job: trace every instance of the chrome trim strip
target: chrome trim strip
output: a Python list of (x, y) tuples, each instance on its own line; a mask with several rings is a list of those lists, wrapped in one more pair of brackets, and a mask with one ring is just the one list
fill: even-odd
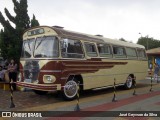
[[(114, 85), (110, 85), (108, 86), (100, 87), (92, 89), (93, 90), (95, 91), (98, 90), (109, 88), (113, 88), (114, 86)], [(116, 88), (118, 86), (123, 86), (124, 84), (125, 83), (121, 83), (116, 85), (115, 84)]]
[[(53, 61), (57, 61), (70, 60), (74, 60), (72, 61), (79, 60), (87, 60), (87, 58), (83, 57), (85, 58), (80, 59), (82, 58), (20, 58), (20, 62), (22, 59), (22, 61), (29, 60), (36, 60), (34, 61), (39, 60), (46, 60)], [(96, 56), (96, 58), (97, 58), (97, 57)]]
[[(120, 75), (124, 75), (128, 74), (126, 75), (132, 74), (130, 73), (124, 73), (120, 74), (114, 74), (102, 75), (98, 75), (86, 76), (82, 76), (86, 78), (95, 77), (96, 76), (97, 77), (102, 76), (106, 77), (104, 76), (109, 76)], [(132, 72), (132, 73), (136, 74), (140, 74), (145, 73), (147, 72)]]
[(66, 80), (68, 78), (66, 77), (63, 77), (59, 79), (63, 80)]
[(60, 70), (40, 70), (40, 72), (63, 72)]
[(109, 88), (112, 88), (113, 86), (114, 85), (110, 85), (108, 86), (95, 88), (91, 90), (95, 90), (93, 91), (98, 90)]
[[(40, 72), (63, 72), (60, 70), (40, 70)], [(20, 69), (20, 71), (23, 71), (25, 69)]]

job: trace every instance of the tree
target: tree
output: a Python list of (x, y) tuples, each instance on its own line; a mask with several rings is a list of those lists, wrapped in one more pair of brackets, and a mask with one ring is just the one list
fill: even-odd
[(127, 42), (124, 38), (121, 38), (118, 40), (122, 41)]
[(145, 46), (145, 47), (147, 50), (150, 49), (156, 48), (160, 46), (160, 41), (149, 37), (147, 36), (145, 37), (140, 37), (138, 40), (137, 44), (139, 44)]
[(31, 27), (39, 26), (39, 24), (38, 19), (37, 21), (34, 14), (33, 13), (33, 17), (31, 21)]
[(1, 55), (6, 59), (8, 55), (8, 54), (9, 43), (8, 45), (9, 41), (7, 41), (11, 38), (8, 38), (7, 34), (9, 33), (7, 31), (9, 30), (4, 30), (6, 31), (5, 33), (2, 29), (1, 31), (0, 36), (0, 45), (1, 51)]
[[(1, 30), (0, 32), (0, 46), (1, 44)], [(0, 58), (1, 56), (1, 48), (0, 50)]]
[[(19, 60), (21, 52), (22, 46), (22, 35), (25, 29), (29, 28), (31, 25), (30, 19), (28, 15), (28, 9), (27, 11), (28, 6), (27, 4), (27, 0), (22, 0), (16, 1), (18, 0), (12, 0), (12, 1), (14, 5), (14, 11), (16, 15), (14, 16), (10, 14), (7, 8), (3, 9), (5, 10), (6, 17), (7, 15), (8, 20), (5, 20), (5, 19), (1, 12), (0, 13), (0, 22), (4, 28), (4, 30), (1, 30), (0, 37), (0, 47), (2, 56), (6, 59), (15, 58), (17, 60)], [(35, 26), (39, 24), (37, 20), (35, 19), (35, 15), (34, 18), (32, 21), (33, 23), (31, 24)], [(10, 23), (12, 22), (15, 26), (14, 28)]]

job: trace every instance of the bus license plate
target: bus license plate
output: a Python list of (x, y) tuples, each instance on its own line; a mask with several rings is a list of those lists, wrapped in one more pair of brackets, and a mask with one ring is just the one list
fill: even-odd
[(30, 83), (31, 83), (31, 79), (26, 79), (23, 81)]

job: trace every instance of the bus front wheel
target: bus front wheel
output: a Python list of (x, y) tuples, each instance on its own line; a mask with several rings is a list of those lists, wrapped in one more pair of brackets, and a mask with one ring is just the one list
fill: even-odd
[(72, 100), (76, 98), (77, 97), (78, 89), (77, 90), (78, 86), (78, 83), (76, 79), (74, 77), (74, 80), (71, 80), (67, 81), (63, 89), (63, 98), (66, 100)]
[(131, 89), (133, 84), (133, 80), (131, 76), (128, 76), (125, 84), (125, 88), (127, 89)]

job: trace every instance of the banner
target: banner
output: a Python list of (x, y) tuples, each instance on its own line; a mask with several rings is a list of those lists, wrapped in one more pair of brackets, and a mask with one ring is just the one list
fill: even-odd
[(1, 111), (0, 113), (0, 117), (4, 118), (8, 117), (19, 118), (33, 118), (38, 117), (36, 118), (43, 117), (160, 117), (160, 111), (11, 111), (13, 112), (7, 111)]

